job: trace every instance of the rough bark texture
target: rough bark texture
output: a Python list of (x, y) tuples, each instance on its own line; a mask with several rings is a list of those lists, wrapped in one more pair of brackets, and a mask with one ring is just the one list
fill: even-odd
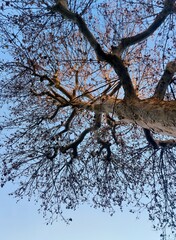
[[(112, 112), (114, 111), (118, 118), (122, 121), (136, 124), (144, 128), (153, 130), (158, 133), (163, 134), (164, 134), (176, 137), (176, 101), (159, 101), (158, 99), (150, 98), (152, 99), (142, 100), (136, 99), (129, 101), (131, 100), (119, 100), (109, 99), (107, 102), (100, 106), (100, 105), (95, 106), (96, 110), (100, 107), (103, 109), (101, 110), (107, 112)], [(115, 107), (113, 107), (114, 105), (115, 103)]]
[(165, 0), (163, 9), (156, 17), (153, 23), (144, 31), (132, 37), (122, 39), (119, 46), (115, 47), (117, 51), (110, 54), (105, 53), (96, 39), (89, 29), (81, 16), (70, 11), (64, 7), (59, 3), (51, 9), (54, 12), (60, 12), (63, 16), (67, 18), (73, 22), (77, 25), (80, 31), (88, 41), (94, 50), (99, 60), (109, 63), (112, 66), (119, 77), (124, 91), (124, 100), (115, 100), (109, 99), (108, 101), (104, 102), (104, 106), (98, 104), (94, 106), (94, 109), (100, 110), (100, 109), (108, 113), (114, 111), (120, 120), (131, 123), (134, 123), (146, 129), (151, 129), (158, 133), (163, 134), (170, 135), (176, 137), (176, 125), (175, 121), (176, 117), (176, 101), (162, 101), (165, 95), (167, 87), (172, 81), (174, 74), (176, 70), (176, 64), (175, 60), (167, 64), (165, 71), (156, 88), (153, 98), (144, 100), (139, 100), (136, 95), (132, 82), (127, 69), (121, 58), (122, 52), (128, 47), (144, 40), (153, 34), (163, 23), (167, 17), (171, 14), (175, 12), (175, 5), (174, 1)]

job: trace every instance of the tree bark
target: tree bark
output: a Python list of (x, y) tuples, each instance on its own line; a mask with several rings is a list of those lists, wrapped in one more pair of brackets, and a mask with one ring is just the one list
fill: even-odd
[(119, 100), (111, 98), (104, 102), (100, 104), (95, 104), (94, 107), (95, 111), (100, 111), (108, 113), (113, 113), (117, 116), (119, 120), (128, 123), (133, 123), (138, 125), (143, 128), (152, 130), (157, 133), (162, 134), (168, 135), (176, 137), (176, 101), (161, 101), (157, 99), (153, 98), (142, 100), (138, 99), (126, 100)]

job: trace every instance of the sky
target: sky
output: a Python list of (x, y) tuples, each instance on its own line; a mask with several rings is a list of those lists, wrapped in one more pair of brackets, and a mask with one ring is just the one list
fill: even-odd
[(12, 191), (11, 186), (7, 186), (2, 189), (0, 187), (0, 239), (5, 240), (109, 240), (160, 240), (160, 232), (157, 232), (152, 229), (152, 223), (148, 221), (148, 217), (146, 213), (143, 213), (140, 217), (140, 219), (136, 219), (136, 215), (132, 214), (127, 211), (121, 212), (117, 210), (117, 213), (111, 217), (108, 213), (102, 213), (102, 211), (93, 209), (88, 206), (81, 206), (76, 212), (69, 212), (69, 215), (73, 220), (70, 225), (66, 225), (61, 219), (51, 225), (46, 225), (46, 221), (43, 219), (42, 215), (37, 212), (38, 207), (31, 201), (23, 200), (17, 203), (15, 199), (7, 194)]
[(61, 219), (51, 225), (46, 225), (45, 219), (43, 219), (42, 215), (37, 212), (38, 207), (32, 201), (30, 202), (24, 199), (17, 203), (15, 199), (7, 194), (11, 191), (11, 187), (7, 186), (0, 190), (0, 239), (5, 240), (160, 240), (160, 232), (157, 232), (152, 229), (152, 223), (148, 221), (148, 217), (146, 213), (142, 213), (139, 219), (136, 219), (136, 215), (128, 212), (127, 210), (122, 213), (118, 210), (112, 217), (107, 213), (102, 213), (101, 210), (95, 210), (86, 205), (82, 206), (75, 212), (69, 212), (69, 215), (73, 220), (70, 225), (66, 225)]
[(147, 220), (147, 214), (143, 213), (140, 217), (140, 219), (136, 219), (136, 215), (125, 211), (122, 213), (118, 211), (112, 218), (108, 213), (103, 213), (99, 210), (93, 209), (87, 206), (82, 206), (76, 211), (69, 212), (69, 215), (73, 220), (70, 225), (66, 225), (61, 219), (51, 225), (46, 225), (45, 219), (43, 219), (42, 214), (38, 214), (37, 207), (32, 201), (22, 200), (17, 203), (15, 199), (7, 194), (12, 189), (8, 186), (0, 190), (0, 239), (5, 240), (84, 240), (124, 240), (160, 240), (160, 233), (153, 230), (151, 222)]

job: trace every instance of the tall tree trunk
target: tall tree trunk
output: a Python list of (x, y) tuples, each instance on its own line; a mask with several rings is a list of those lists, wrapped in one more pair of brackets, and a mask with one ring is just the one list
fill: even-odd
[(153, 130), (158, 133), (163, 134), (169, 135), (175, 137), (176, 137), (176, 101), (161, 101), (157, 99), (151, 98), (150, 99), (140, 100), (141, 99), (124, 100), (120, 100), (110, 99), (103, 103), (95, 105), (94, 108), (97, 110), (103, 111), (107, 113), (113, 113), (122, 121), (136, 124), (144, 128)]

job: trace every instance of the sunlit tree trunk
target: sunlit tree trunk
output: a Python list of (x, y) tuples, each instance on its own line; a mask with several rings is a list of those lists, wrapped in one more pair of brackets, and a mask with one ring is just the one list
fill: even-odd
[(163, 134), (170, 135), (176, 137), (176, 101), (159, 101), (158, 99), (150, 98), (152, 99), (142, 100), (137, 99), (131, 100), (118, 100), (110, 99), (102, 105), (97, 105), (96, 108), (101, 107), (103, 108), (103, 111), (110, 112), (114, 112), (120, 120), (129, 123), (133, 123), (138, 125), (144, 128), (150, 129), (158, 133)]

